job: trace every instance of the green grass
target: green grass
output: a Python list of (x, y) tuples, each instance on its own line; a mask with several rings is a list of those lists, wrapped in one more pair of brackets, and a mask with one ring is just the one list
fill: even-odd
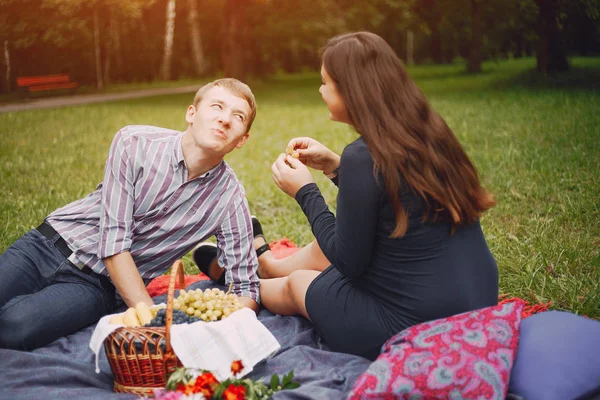
[[(490, 246), (500, 266), (500, 284), (502, 293), (533, 301), (553, 302), (553, 307), (600, 318), (600, 120), (599, 103), (600, 59), (574, 59), (572, 71), (565, 75), (541, 78), (529, 71), (536, 66), (534, 59), (486, 63), (482, 75), (468, 76), (461, 65), (416, 67), (410, 69), (411, 74), (459, 138), (476, 165), (486, 187), (495, 194), (498, 205), (484, 216), (482, 223)], [(0, 247), (2, 251), (56, 208), (87, 194), (101, 181), (104, 162), (113, 134), (126, 124), (151, 124), (185, 130), (184, 113), (192, 95), (174, 95), (137, 100), (14, 113), (0, 114)], [(260, 107), (250, 140), (245, 147), (230, 154), (227, 159), (245, 185), (252, 212), (260, 217), (268, 239), (288, 237), (301, 246), (312, 240), (310, 228), (296, 203), (278, 190), (270, 177), (270, 165), (293, 136), (310, 135), (338, 152), (357, 135), (347, 126), (330, 122), (318, 92), (318, 74), (301, 74), (252, 83)], [(330, 206), (335, 207), (336, 188), (318, 172), (315, 177)], [(188, 255), (185, 260), (187, 271), (194, 271)]]

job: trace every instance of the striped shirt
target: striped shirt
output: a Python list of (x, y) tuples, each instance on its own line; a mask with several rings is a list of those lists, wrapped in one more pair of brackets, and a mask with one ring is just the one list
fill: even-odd
[(162, 274), (177, 260), (187, 253), (199, 242), (214, 235), (217, 240), (219, 266), (226, 267), (226, 283), (233, 282), (233, 293), (259, 301), (258, 261), (253, 246), (252, 223), (244, 189), (227, 163), (223, 161), (202, 176), (188, 181), (188, 171), (183, 157), (182, 142), (183, 133), (151, 126), (128, 126), (118, 131), (111, 145), (102, 183), (88, 196), (58, 209), (45, 219), (63, 238), (73, 251), (76, 264), (83, 264), (99, 274), (109, 275), (102, 259), (126, 251), (130, 252), (142, 277), (146, 280)]

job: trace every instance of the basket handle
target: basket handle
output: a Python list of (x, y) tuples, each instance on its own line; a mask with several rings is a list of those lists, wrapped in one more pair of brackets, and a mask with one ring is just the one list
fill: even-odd
[(175, 288), (176, 277), (179, 276), (179, 289), (185, 289), (184, 268), (181, 260), (176, 260), (172, 266), (167, 297), (166, 318), (166, 347), (165, 358), (176, 358), (171, 346), (170, 339), (170, 331), (172, 323), (173, 304)]

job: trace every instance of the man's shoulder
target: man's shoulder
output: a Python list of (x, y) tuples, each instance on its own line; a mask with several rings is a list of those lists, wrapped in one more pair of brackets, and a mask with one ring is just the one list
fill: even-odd
[(222, 162), (222, 177), (231, 180), (232, 184), (242, 186), (235, 172), (231, 166), (224, 160)]
[(129, 125), (120, 129), (117, 135), (122, 137), (124, 139), (132, 139), (134, 138), (152, 141), (157, 141), (170, 140), (182, 134), (182, 132), (170, 129), (148, 125)]
[(242, 196), (245, 196), (245, 190), (243, 186), (232, 167), (223, 159), (223, 172), (222, 179), (226, 179), (230, 181), (228, 186), (232, 189), (237, 189)]

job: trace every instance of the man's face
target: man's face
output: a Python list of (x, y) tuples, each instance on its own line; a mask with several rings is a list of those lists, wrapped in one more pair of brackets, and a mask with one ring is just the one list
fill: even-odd
[(236, 148), (241, 148), (250, 136), (246, 129), (251, 110), (250, 106), (247, 101), (216, 85), (204, 94), (203, 98), (195, 108), (192, 104), (188, 109), (186, 115), (186, 120), (190, 125), (191, 132), (196, 146), (208, 151), (224, 156)]

